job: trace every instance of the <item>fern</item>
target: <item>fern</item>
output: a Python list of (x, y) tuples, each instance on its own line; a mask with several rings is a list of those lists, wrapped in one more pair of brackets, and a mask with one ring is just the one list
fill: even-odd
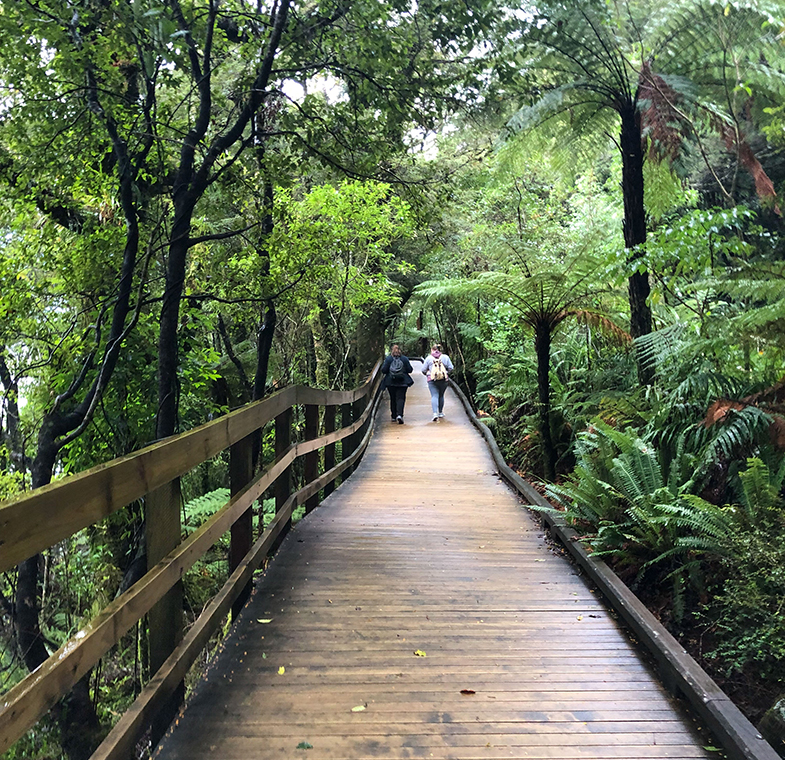
[(183, 510), (184, 516), (183, 523), (185, 532), (189, 533), (202, 524), (211, 516), (227, 503), (231, 496), (231, 492), (229, 488), (218, 488), (203, 495), (190, 500), (184, 504)]
[(613, 460), (614, 465), (612, 470), (618, 489), (633, 503), (645, 495), (653, 493), (663, 485), (662, 471), (654, 451), (644, 445), (640, 441), (636, 441), (636, 446), (621, 456)]
[(746, 406), (741, 409), (729, 409), (723, 419), (713, 425), (711, 429), (714, 433), (714, 437), (709, 442), (703, 456), (702, 467), (708, 469), (718, 460), (722, 459), (727, 461), (737, 458), (747, 452), (753, 453), (759, 441), (768, 436), (768, 432), (771, 421), (770, 415), (755, 406)]

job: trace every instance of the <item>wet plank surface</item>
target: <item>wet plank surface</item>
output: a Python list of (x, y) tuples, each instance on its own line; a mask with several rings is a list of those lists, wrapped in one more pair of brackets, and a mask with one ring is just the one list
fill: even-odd
[(431, 422), (429, 395), (422, 374), (415, 372), (416, 385), (408, 391), (404, 426), (391, 423), (384, 398), (374, 436), (358, 471), (289, 534), (258, 584), (240, 620), (154, 757), (160, 760), (214, 758), (233, 760), (304, 757), (312, 760), (339, 758), (530, 758), (576, 760), (713, 757), (679, 705), (668, 696), (598, 598), (566, 560), (551, 551), (514, 493), (496, 476), (485, 445), (448, 390), (443, 421)]

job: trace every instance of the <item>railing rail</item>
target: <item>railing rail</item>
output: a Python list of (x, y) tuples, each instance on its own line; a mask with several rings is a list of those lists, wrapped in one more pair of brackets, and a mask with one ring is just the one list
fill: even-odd
[[(152, 679), (93, 756), (97, 759), (131, 757), (136, 740), (153, 721), (162, 728), (174, 712), (185, 673), (231, 608), (236, 613), (249, 594), (252, 575), (285, 535), (295, 508), (305, 503), (307, 511), (316, 505), (320, 489), (327, 493), (338, 476), (349, 474), (367, 445), (382, 378), (378, 362), (365, 384), (355, 390), (340, 392), (293, 386), (188, 432), (160, 441), (138, 452), (46, 486), (0, 508), (0, 571), (6, 570), (142, 497), (162, 514), (157, 519), (147, 513), (147, 533), (155, 535), (161, 556), (151, 558), (148, 538), (148, 573), (107, 607), (35, 671), (0, 698), (0, 753), (7, 749), (81, 679), (122, 636), (145, 615), (149, 614)], [(181, 540), (179, 477), (228, 448), (230, 452), (231, 499), (193, 534)], [(176, 592), (184, 573), (231, 528), (230, 578), (183, 638), (175, 622), (183, 604)], [(250, 465), (253, 435), (275, 419), (276, 460), (256, 475)], [(253, 502), (274, 485), (277, 511), (274, 518), (254, 543), (251, 520)], [(305, 441), (291, 443), (292, 408), (305, 404)], [(290, 467), (301, 456), (305, 457), (305, 485), (291, 494)], [(325, 448), (324, 472), (318, 476), (318, 450)], [(319, 407), (325, 407), (323, 435), (318, 435)], [(344, 440), (342, 461), (335, 463), (335, 445)], [(343, 426), (335, 431), (335, 410), (340, 405)], [(171, 547), (161, 550), (165, 543), (168, 530)], [(161, 525), (149, 525), (151, 519), (161, 520)]]

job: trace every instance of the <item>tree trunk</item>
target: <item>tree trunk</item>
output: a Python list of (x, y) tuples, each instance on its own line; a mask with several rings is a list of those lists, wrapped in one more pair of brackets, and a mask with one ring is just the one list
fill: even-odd
[(538, 408), (538, 423), (543, 455), (543, 461), (546, 478), (551, 481), (555, 481), (557, 454), (553, 442), (551, 433), (550, 406), (550, 382), (549, 373), (550, 367), (551, 325), (545, 321), (540, 321), (535, 326), (535, 349), (537, 360)]
[(178, 205), (174, 222), (171, 232), (166, 275), (166, 285), (162, 303), (160, 317), (158, 351), (158, 411), (156, 423), (156, 436), (159, 440), (176, 433), (179, 390), (177, 380), (177, 371), (179, 364), (179, 355), (178, 332), (180, 309), (183, 290), (191, 224), (195, 201), (190, 193), (186, 199)]
[(330, 367), (332, 359), (325, 335), (325, 331), (322, 319), (322, 309), (321, 304), (310, 320), (310, 328), (313, 339), (316, 364), (316, 383), (318, 387), (326, 388), (330, 388)]
[(379, 358), (383, 357), (385, 352), (384, 339), (384, 312), (379, 308), (374, 306), (355, 330), (355, 338), (353, 342), (357, 353), (358, 362), (358, 368), (360, 372), (359, 382), (364, 382), (364, 377), (373, 367)]
[[(274, 299), (270, 298), (266, 303), (261, 316), (260, 326), (257, 338), (257, 359), (254, 383), (253, 400), (259, 400), (264, 397), (266, 390), (269, 362), (277, 321), (277, 313), (275, 307)], [(263, 204), (261, 226), (261, 238), (258, 248), (258, 253), (262, 260), (262, 276), (266, 278), (269, 274), (270, 257), (267, 242), (274, 228), (274, 188), (271, 180), (265, 180), (263, 190)], [(262, 171), (264, 150), (262, 146), (259, 150), (259, 164)]]
[[(644, 201), (643, 148), (640, 121), (635, 105), (631, 103), (629, 107), (620, 112), (622, 122), (620, 138), (622, 157), (622, 187), (624, 207), (623, 234), (629, 262), (633, 263), (642, 257), (641, 251), (634, 249), (646, 243), (646, 221)], [(647, 300), (650, 294), (648, 271), (637, 271), (629, 276), (628, 289), (630, 312), (630, 333), (634, 339), (652, 332), (652, 319), (651, 310)], [(639, 351), (636, 356), (639, 381), (643, 384), (649, 384), (653, 381), (655, 368), (642, 360)]]
[(6, 408), (6, 428), (4, 432), (0, 427), (0, 441), (5, 443), (7, 451), (8, 462), (0, 462), (9, 472), (24, 473), (26, 469), (27, 464), (19, 422), (19, 414), (18, 399), (19, 393), (18, 384), (7, 365), (1, 349), (0, 352), (0, 382), (5, 390)]
[(274, 303), (271, 299), (265, 308), (257, 340), (257, 363), (254, 382), (254, 390), (253, 399), (258, 400), (264, 397), (267, 382), (269, 362), (277, 320), (277, 315)]
[[(84, 383), (92, 363), (87, 362), (68, 390), (58, 396), (54, 408), (45, 414), (38, 433), (36, 454), (31, 467), (31, 484), (34, 489), (50, 483), (59, 452), (68, 440), (68, 435), (75, 436), (92, 417), (98, 400), (108, 385), (118, 361), (127, 328), (126, 323), (131, 312), (130, 300), (139, 244), (139, 234), (131, 173), (127, 168), (121, 179), (121, 195), (126, 223), (126, 241), (119, 283), (119, 290), (113, 313), (110, 331), (96, 376), (84, 398), (69, 411), (63, 409), (74, 397)], [(38, 593), (40, 555), (35, 555), (19, 565), (16, 605), (18, 643), (26, 665), (31, 672), (48, 659), (49, 655), (40, 631)], [(99, 721), (89, 694), (89, 676), (85, 676), (61, 702), (54, 712), (60, 725), (62, 746), (69, 758), (80, 760), (89, 756), (97, 744)], [(122, 156), (122, 147), (117, 147), (118, 152)]]

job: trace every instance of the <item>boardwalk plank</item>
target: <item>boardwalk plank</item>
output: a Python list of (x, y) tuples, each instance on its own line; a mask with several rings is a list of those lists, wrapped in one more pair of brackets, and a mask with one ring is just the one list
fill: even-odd
[[(310, 760), (340, 758), (528, 758), (544, 760), (630, 760), (713, 757), (680, 704), (674, 702), (654, 678), (647, 663), (574, 568), (548, 546), (541, 530), (521, 507), (518, 498), (497, 478), (486, 448), (450, 395), (445, 420), (430, 423), (428, 392), (420, 375), (407, 400), (406, 426), (391, 425), (383, 413), (369, 448), (356, 473), (290, 533), (261, 578), (237, 625), (155, 756), (162, 760), (305, 757)], [(297, 749), (301, 741), (313, 748)]]

